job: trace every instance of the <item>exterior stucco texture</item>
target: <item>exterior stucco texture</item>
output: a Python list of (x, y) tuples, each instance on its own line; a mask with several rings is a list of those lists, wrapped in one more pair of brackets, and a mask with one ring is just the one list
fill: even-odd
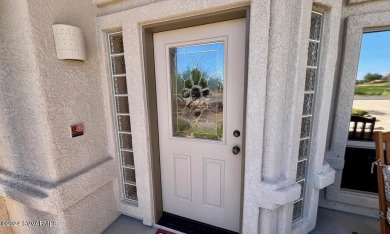
[[(342, 52), (345, 45), (359, 46), (359, 39), (344, 44), (344, 32), (352, 38), (360, 33), (360, 24), (364, 24), (366, 18), (349, 20), (348, 17), (390, 11), (390, 1), (342, 0), (197, 0), (30, 0), (22, 1), (2, 0), (0, 6), (0, 219), (19, 221), (54, 221), (56, 225), (51, 227), (1, 227), (1, 233), (102, 233), (121, 213), (140, 219), (147, 225), (156, 224), (158, 206), (162, 206), (156, 198), (159, 191), (156, 180), (151, 131), (151, 110), (148, 93), (148, 55), (144, 51), (146, 43), (144, 29), (164, 25), (171, 22), (178, 23), (219, 13), (245, 9), (247, 19), (247, 37), (245, 122), (243, 151), (245, 155), (240, 217), (241, 233), (308, 233), (315, 227), (318, 203), (329, 208), (353, 211), (367, 210), (366, 214), (376, 211), (372, 199), (361, 198), (358, 202), (368, 201), (371, 206), (363, 208), (355, 204), (348, 204), (346, 197), (340, 196), (338, 185), (343, 165), (341, 151), (345, 145), (339, 140), (345, 119), (345, 109), (350, 109), (350, 104), (337, 98), (350, 98), (346, 92), (354, 86), (347, 78), (354, 72), (342, 72), (355, 64), (345, 63), (347, 67), (343, 68)], [(138, 199), (137, 205), (124, 201), (122, 191), (122, 179), (112, 101), (111, 75), (107, 45), (107, 33), (121, 31), (123, 35), (125, 61)], [(319, 80), (314, 120), (310, 161), (307, 173), (305, 212), (301, 220), (292, 224), (293, 204), (300, 197), (301, 187), (296, 181), (302, 111), (311, 15), (313, 8), (324, 13), (324, 24), (319, 71)], [(57, 60), (52, 24), (68, 24), (82, 29), (86, 47), (87, 61)], [(72, 139), (69, 126), (80, 123), (84, 124), (84, 135)], [(327, 195), (319, 191), (336, 181), (329, 189)], [(381, 25), (389, 23), (388, 16), (380, 20)], [(338, 121), (338, 113), (344, 113)]]
[[(51, 228), (13, 227), (14, 233), (97, 233), (103, 231), (119, 214), (116, 208), (117, 199), (113, 182), (118, 173), (113, 170), (116, 164), (108, 146), (105, 108), (101, 85), (101, 79), (95, 26), (97, 7), (90, 1), (6, 1), (0, 3), (1, 54), (0, 63), (0, 112), (0, 194), (8, 199), (2, 203), (1, 215), (9, 215), (4, 220), (22, 221), (45, 220), (55, 221), (57, 225)], [(87, 62), (57, 60), (52, 27), (55, 23), (63, 23), (80, 27), (83, 31), (88, 53)], [(70, 126), (77, 123), (83, 123), (85, 127), (85, 134), (77, 138), (71, 138)], [(6, 206), (8, 213), (3, 212)]]

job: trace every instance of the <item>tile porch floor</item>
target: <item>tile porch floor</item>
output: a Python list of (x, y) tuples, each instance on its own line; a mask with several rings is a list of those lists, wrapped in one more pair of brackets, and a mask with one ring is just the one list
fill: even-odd
[[(379, 219), (370, 218), (358, 215), (351, 214), (322, 208), (319, 208), (318, 213), (317, 223), (316, 228), (309, 234), (352, 234), (353, 231), (359, 234), (375, 234), (380, 233), (379, 223)], [(122, 215), (102, 233), (104, 234), (155, 234), (157, 228), (151, 227), (146, 226), (142, 224), (142, 221)]]

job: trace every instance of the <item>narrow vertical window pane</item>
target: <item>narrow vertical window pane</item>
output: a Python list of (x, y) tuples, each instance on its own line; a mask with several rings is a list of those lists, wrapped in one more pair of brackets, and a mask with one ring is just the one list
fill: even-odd
[(118, 77), (114, 77), (114, 86), (115, 94), (127, 94), (127, 85), (126, 78), (125, 76), (122, 76)]
[(298, 162), (298, 164), (297, 175), (296, 180), (299, 181), (303, 179), (305, 179), (306, 173), (306, 161), (300, 161), (302, 162)]
[(135, 171), (134, 169), (124, 168), (123, 169), (124, 178), (125, 182), (130, 183), (134, 183), (136, 182)]
[(113, 74), (126, 74), (126, 72), (125, 61), (124, 56), (115, 56), (111, 58), (112, 60), (112, 68)]
[(121, 148), (132, 150), (132, 138), (131, 134), (119, 134), (120, 136), (120, 142)]
[(302, 181), (298, 183), (302, 186), (301, 187), (300, 199), (303, 198), (305, 186), (305, 180)]
[(300, 141), (298, 158), (296, 180), (301, 186), (301, 190), (300, 199), (294, 202), (293, 217), (294, 222), (302, 218), (304, 211), (305, 196), (307, 171), (310, 158), (310, 140), (312, 128), (312, 124), (315, 106), (316, 82), (318, 74), (319, 58), (321, 38), (323, 14), (312, 11), (311, 24), (309, 40), (307, 64), (305, 82), (305, 88), (302, 117), (300, 136), (301, 140)]
[(316, 69), (311, 68), (307, 68), (306, 73), (305, 90), (306, 91), (314, 91), (315, 86), (316, 70)]
[(121, 151), (122, 159), (123, 161), (122, 162), (124, 166), (134, 167), (134, 159), (133, 152), (125, 151)]
[(303, 115), (308, 115), (312, 114), (312, 109), (314, 98), (314, 94), (305, 94), (304, 97), (303, 111)]
[(310, 136), (311, 127), (310, 123), (311, 125), (311, 117), (304, 117), (303, 119), (302, 117), (301, 130), (301, 138), (306, 138)]
[(122, 34), (115, 34), (110, 36), (110, 49), (112, 54), (122, 53), (124, 52), (123, 41)]
[(138, 200), (137, 197), (137, 190), (136, 186), (126, 184), (124, 185), (125, 191), (125, 195), (126, 199), (137, 201)]
[(130, 116), (124, 116), (120, 115), (122, 116), (117, 116), (118, 120), (118, 127), (119, 131), (124, 132), (131, 132), (130, 120)]
[(313, 42), (309, 42), (308, 55), (307, 65), (310, 66), (317, 66), (318, 55), (319, 51), (319, 43)]
[(320, 14), (312, 13), (311, 21), (310, 34), (310, 39), (316, 40), (320, 40), (321, 27), (322, 21), (322, 15)]
[(129, 107), (128, 98), (126, 97), (116, 97), (116, 101), (117, 113), (129, 113)]
[(302, 140), (300, 141), (299, 150), (299, 155), (298, 160), (306, 159), (308, 155), (309, 143), (309, 139), (304, 139), (306, 140)]
[(115, 120), (117, 127), (117, 131), (119, 143), (118, 144), (121, 169), (120, 169), (123, 175), (122, 188), (124, 200), (130, 200), (133, 202), (138, 202), (137, 194), (136, 179), (133, 149), (130, 120), (129, 111), (129, 105), (126, 75), (125, 59), (124, 54), (123, 38), (122, 33), (118, 32), (118, 33), (109, 34), (108, 39), (112, 74), (111, 75), (115, 108)]
[(302, 217), (303, 209), (303, 200), (301, 200), (299, 201), (294, 203), (293, 214), (293, 221), (295, 221), (301, 218)]

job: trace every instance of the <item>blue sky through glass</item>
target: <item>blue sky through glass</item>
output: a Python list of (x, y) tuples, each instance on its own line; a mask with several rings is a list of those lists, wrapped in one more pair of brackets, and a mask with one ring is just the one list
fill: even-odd
[(362, 42), (359, 62), (357, 79), (360, 80), (368, 73), (378, 73), (384, 75), (390, 72), (390, 31), (381, 31), (383, 32), (364, 33), (362, 38)]
[(189, 69), (193, 69), (196, 64), (198, 65), (198, 69), (206, 73), (210, 76), (223, 76), (224, 62), (224, 53), (223, 42), (218, 42), (216, 43), (204, 44), (177, 48), (177, 73), (181, 74)]

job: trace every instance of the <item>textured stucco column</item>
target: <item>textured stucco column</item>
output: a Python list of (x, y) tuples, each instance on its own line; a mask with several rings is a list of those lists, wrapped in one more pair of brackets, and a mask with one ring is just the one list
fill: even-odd
[(289, 172), (292, 168), (290, 164), (290, 154), (285, 153), (285, 146), (290, 144), (285, 142), (286, 130), (290, 131), (290, 125), (294, 122), (285, 122), (285, 115), (289, 113), (291, 107), (286, 107), (286, 99), (291, 100), (286, 96), (287, 87), (291, 87), (289, 72), (289, 53), (292, 12), (292, 2), (273, 0), (275, 1), (253, 1), (251, 5), (251, 18), (249, 46), (248, 89), (247, 93), (246, 146), (244, 207), (243, 224), (243, 233), (287, 233), (291, 231), (291, 206), (284, 207), (298, 198), (300, 186), (295, 183), (294, 179), (289, 178)]
[[(264, 137), (264, 144), (262, 174), (262, 188), (265, 195), (267, 189), (276, 191), (273, 196), (263, 196), (259, 198), (264, 199), (263, 204), (273, 204), (273, 206), (262, 206), (260, 211), (259, 226), (259, 233), (286, 233), (290, 231), (282, 228), (286, 223), (282, 221), (292, 222), (291, 221), (282, 219), (283, 213), (280, 205), (288, 205), (287, 201), (293, 201), (297, 195), (295, 190), (300, 186), (295, 186), (290, 190), (285, 188), (296, 183), (288, 179), (288, 175), (289, 159), (290, 155), (285, 153), (283, 145), (287, 144), (284, 137), (291, 128), (288, 127), (290, 123), (285, 121), (285, 115), (289, 115), (289, 108), (286, 108), (286, 99), (291, 98), (286, 96), (287, 88), (291, 88), (291, 77), (289, 73), (289, 60), (291, 31), (291, 24), (293, 17), (293, 2), (289, 1), (275, 0), (271, 2), (270, 9), (269, 51), (268, 56), (268, 69), (266, 87), (266, 99)], [(278, 204), (278, 200), (283, 198), (284, 202)]]
[(57, 174), (51, 156), (52, 152), (50, 131), (46, 114), (46, 105), (42, 90), (42, 86), (39, 81), (39, 65), (36, 61), (32, 39), (32, 27), (29, 19), (28, 4), (24, 1), (8, 1), (0, 1), (1, 20), (0, 29), (3, 33), (1, 33), (1, 43), (0, 51), (2, 55), (0, 59), (0, 107), (1, 111), (0, 116), (0, 168), (3, 175), (7, 171), (11, 172), (16, 175), (28, 176), (36, 180), (43, 181), (55, 181)]

